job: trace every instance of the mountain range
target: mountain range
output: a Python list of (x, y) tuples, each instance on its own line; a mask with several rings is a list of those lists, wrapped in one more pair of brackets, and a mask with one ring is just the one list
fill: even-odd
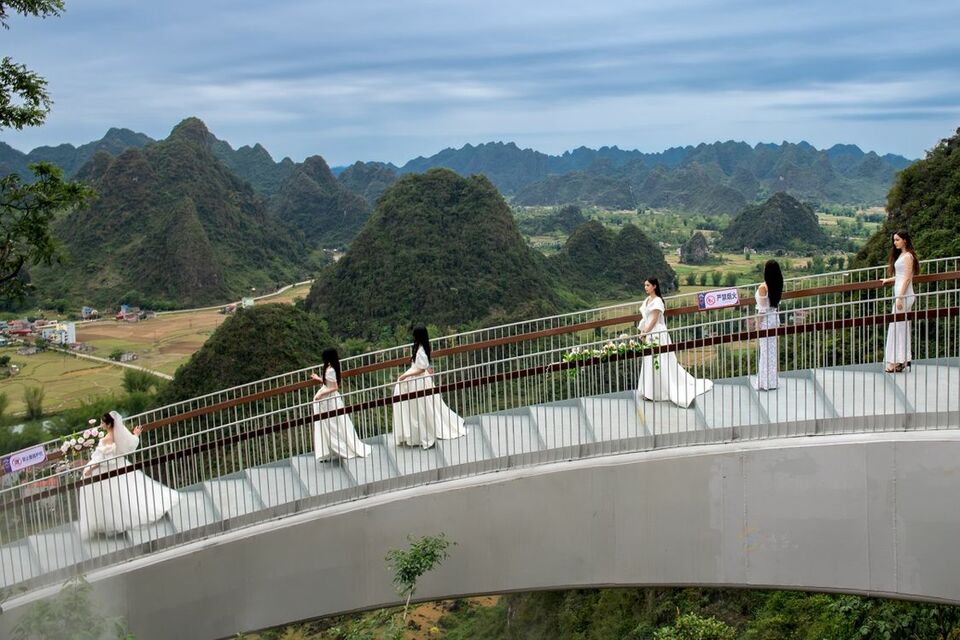
[[(653, 207), (682, 209), (703, 213), (734, 213), (748, 203), (760, 201), (780, 191), (805, 201), (836, 204), (882, 205), (897, 172), (913, 163), (901, 155), (865, 152), (855, 145), (839, 144), (820, 150), (806, 142), (760, 143), (752, 146), (743, 142), (719, 141), (649, 153), (612, 146), (595, 149), (580, 147), (557, 156), (522, 148), (511, 142), (492, 142), (445, 149), (429, 157), (417, 157), (400, 166), (381, 162), (358, 162), (348, 167), (333, 167), (331, 172), (345, 187), (371, 204), (398, 176), (446, 167), (464, 176), (482, 174), (515, 203), (525, 205), (581, 204), (613, 208)], [(26, 171), (27, 163), (45, 160), (59, 164), (71, 177), (100, 149), (115, 155), (128, 146), (142, 147), (153, 141), (148, 136), (125, 129), (111, 129), (103, 139), (77, 147), (67, 144), (51, 147), (39, 147), (25, 154), (0, 141), (0, 173)], [(276, 162), (262, 144), (234, 148), (211, 135), (211, 151), (220, 161), (262, 195), (272, 199), (298, 166), (289, 157)]]

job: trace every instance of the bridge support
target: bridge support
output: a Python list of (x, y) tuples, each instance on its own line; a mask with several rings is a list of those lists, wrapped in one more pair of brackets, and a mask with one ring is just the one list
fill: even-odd
[[(314, 617), (396, 604), (384, 558), (388, 548), (405, 546), (405, 536), (444, 533), (458, 543), (443, 566), (423, 579), (417, 597), (431, 599), (463, 595), (562, 588), (640, 585), (690, 585), (821, 590), (960, 603), (960, 554), (955, 546), (960, 528), (960, 434), (950, 431), (797, 438), (673, 449), (553, 464), (467, 478), (387, 494), (246, 528), (135, 560), (87, 576), (107, 614), (124, 614), (137, 638), (217, 638)], [(3, 637), (32, 602), (56, 591), (47, 589), (7, 601), (0, 622)]]

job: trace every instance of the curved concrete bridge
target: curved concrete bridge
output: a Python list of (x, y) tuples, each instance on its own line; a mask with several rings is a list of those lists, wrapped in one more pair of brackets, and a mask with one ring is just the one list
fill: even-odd
[[(779, 390), (758, 395), (743, 378), (720, 381), (688, 409), (647, 401), (639, 413), (629, 391), (477, 416), (468, 420), (468, 437), (427, 450), (396, 448), (384, 437), (373, 439), (374, 456), (326, 464), (304, 455), (183, 490), (185, 508), (160, 525), (129, 537), (83, 543), (74, 527), (34, 535), (17, 548), (46, 572), (101, 553), (131, 552), (128, 560), (87, 574), (96, 592), (112, 613), (125, 616), (138, 637), (215, 638), (304, 619), (395, 603), (383, 556), (389, 548), (404, 546), (406, 536), (443, 532), (458, 543), (451, 558), (417, 592), (422, 599), (580, 586), (641, 585), (751, 586), (851, 592), (960, 603), (960, 556), (953, 547), (960, 528), (960, 430), (960, 370), (950, 360), (916, 364), (909, 374), (890, 377), (867, 365), (785, 373)], [(221, 529), (213, 535), (142, 557), (135, 552), (150, 541), (174, 538), (198, 524), (183, 517), (242, 523), (252, 514), (265, 522)], [(398, 489), (318, 509), (332, 493), (379, 484)], [(0, 628), (7, 628), (28, 604), (53, 592), (47, 587), (7, 601)], [(655, 438), (683, 447), (607, 456), (627, 443), (634, 449), (650, 448)], [(756, 428), (784, 437), (747, 440)], [(404, 479), (415, 479), (420, 486), (402, 489)]]
[[(467, 436), (426, 449), (395, 447), (388, 430), (398, 405), (389, 368), (406, 361), (399, 350), (365, 355), (357, 369), (343, 410), (316, 414), (308, 369), (154, 411), (148, 423), (156, 436), (112, 476), (139, 468), (180, 491), (181, 501), (163, 520), (116, 537), (84, 540), (76, 524), (77, 487), (99, 479), (81, 480), (73, 470), (42, 475), (0, 492), (0, 588), (12, 590), (0, 619), (0, 631), (8, 632), (30, 604), (55, 592), (63, 578), (84, 573), (109, 614), (125, 616), (138, 638), (216, 638), (305, 619), (395, 603), (384, 557), (389, 548), (404, 546), (407, 536), (444, 532), (458, 543), (445, 566), (425, 578), (417, 596), (425, 599), (522, 590), (611, 585), (705, 585), (812, 589), (960, 603), (960, 555), (953, 551), (960, 515), (960, 339), (960, 270), (927, 274), (914, 310), (894, 319), (872, 293), (878, 282), (862, 281), (796, 290), (789, 321), (776, 330), (743, 329), (743, 316), (726, 309), (700, 323), (677, 323), (673, 345), (654, 347), (656, 354), (682, 353), (689, 372), (716, 382), (688, 408), (636, 400), (634, 391), (646, 350), (569, 361), (570, 350), (590, 331), (589, 349), (608, 345), (596, 330), (632, 322), (632, 316), (575, 317), (559, 328), (555, 318), (532, 321), (534, 332), (491, 330), (485, 342), (470, 334), (448, 348), (454, 365), (435, 377), (436, 389), (467, 417)], [(372, 449), (369, 457), (322, 463), (311, 453), (314, 420), (349, 412)], [(911, 322), (915, 358), (911, 370), (892, 376), (873, 362), (891, 320)], [(758, 393), (743, 374), (755, 370), (756, 339), (779, 335), (781, 368), (778, 390)]]

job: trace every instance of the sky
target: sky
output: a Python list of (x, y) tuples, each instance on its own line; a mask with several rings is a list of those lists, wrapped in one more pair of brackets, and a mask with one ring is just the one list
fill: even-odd
[(101, 138), (109, 127), (125, 127), (161, 139), (183, 118), (197, 115), (217, 137), (236, 147), (261, 143), (276, 160), (321, 154), (332, 166), (372, 160), (400, 163), (450, 147), (501, 140), (555, 155), (580, 146), (610, 146), (652, 152), (670, 147), (732, 139), (755, 143), (805, 140), (821, 149), (840, 142), (915, 159), (960, 127), (960, 2), (823, 1), (576, 0), (526, 1), (382, 0), (260, 0), (67, 0), (64, 15), (43, 20), (13, 15), (1, 36), (3, 54), (45, 76), (55, 105), (43, 127), (0, 131), (0, 139), (21, 150), (67, 142), (77, 145)]

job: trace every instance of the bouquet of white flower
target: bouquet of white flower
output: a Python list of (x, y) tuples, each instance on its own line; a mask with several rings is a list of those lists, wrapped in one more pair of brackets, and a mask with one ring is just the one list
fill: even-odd
[(91, 427), (66, 437), (59, 448), (66, 458), (75, 459), (83, 456), (85, 451), (95, 448), (100, 439), (105, 435), (105, 431), (94, 418), (89, 421)]
[[(630, 339), (626, 341), (616, 342), (609, 341), (597, 349), (583, 349), (576, 347), (562, 356), (563, 362), (576, 363), (596, 358), (604, 360), (616, 355), (637, 354), (657, 345), (657, 341)], [(653, 363), (655, 369), (659, 369), (660, 365), (659, 354), (654, 354)], [(568, 370), (569, 375), (576, 375), (576, 368)]]

